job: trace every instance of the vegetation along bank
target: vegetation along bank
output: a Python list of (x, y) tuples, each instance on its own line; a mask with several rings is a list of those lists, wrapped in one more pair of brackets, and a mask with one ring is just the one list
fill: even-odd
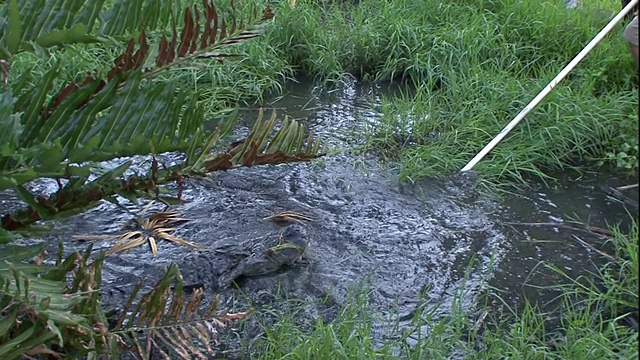
[[(223, 137), (202, 132), (204, 121), (214, 119), (226, 132), (233, 127), (228, 111), (278, 92), (286, 81), (309, 76), (330, 86), (351, 77), (366, 81), (402, 83), (404, 95), (383, 101), (381, 124), (367, 130), (365, 150), (382, 155), (407, 180), (446, 175), (460, 169), (516, 115), (604, 25), (620, 7), (608, 1), (590, 1), (569, 10), (563, 1), (308, 0), (258, 2), (271, 5), (274, 13), (258, 13), (252, 20), (264, 33), (238, 35), (229, 28), (215, 40), (230, 40), (209, 52), (195, 53), (185, 36), (174, 44), (176, 52), (152, 53), (150, 63), (141, 64), (127, 46), (129, 38), (137, 39), (134, 51), (160, 42), (159, 32), (177, 26), (170, 15), (192, 2), (177, 1), (163, 8), (146, 1), (147, 7), (125, 9), (120, 1), (95, 2), (105, 7), (99, 16), (88, 7), (76, 17), (53, 16), (38, 22), (22, 0), (3, 2), (2, 69), (8, 83), (0, 98), (3, 115), (2, 189), (13, 189), (30, 208), (3, 218), (0, 242), (12, 243), (23, 229), (34, 222), (77, 213), (117, 194), (132, 199), (157, 195), (165, 183), (180, 183), (191, 174), (201, 174), (238, 166), (308, 160), (323, 154), (319, 142), (300, 140), (295, 124), (282, 130), (273, 148), (238, 146), (209, 155)], [(490, 359), (503, 357), (540, 359), (637, 358), (637, 330), (621, 322), (638, 304), (638, 233), (636, 223), (627, 234), (614, 227), (611, 241), (616, 252), (598, 276), (598, 283), (572, 280), (561, 286), (563, 310), (560, 327), (548, 333), (544, 314), (532, 303), (471, 325), (469, 314), (459, 307), (445, 320), (416, 315), (412, 329), (429, 329), (429, 336), (412, 343), (415, 332), (398, 331), (393, 339), (373, 344), (371, 335), (377, 320), (364, 295), (354, 297), (333, 322), (299, 327), (293, 313), (265, 326), (262, 338), (247, 342), (247, 352), (261, 358), (449, 358), (453, 356)], [(638, 74), (619, 26), (477, 167), (485, 179), (496, 184), (525, 183), (530, 176), (546, 178), (560, 169), (610, 166), (625, 175), (638, 175)], [(178, 320), (183, 305), (196, 308), (201, 299), (184, 295), (174, 266), (155, 289), (157, 296), (146, 298), (128, 320), (107, 318), (94, 290), (101, 278), (101, 260), (75, 253), (53, 265), (44, 262), (41, 248), (25, 248), (11, 244), (1, 251), (0, 278), (3, 317), (0, 321), (0, 358), (65, 354), (73, 359), (102, 347), (116, 355), (119, 342), (135, 343), (136, 333), (126, 326), (136, 321), (140, 326), (154, 328), (159, 318)], [(167, 170), (151, 165), (146, 176), (126, 177), (127, 166), (102, 172), (98, 179), (88, 177), (101, 161), (173, 150), (186, 152), (188, 159)], [(65, 18), (72, 22), (100, 23), (98, 40), (82, 37), (83, 26), (42, 39), (32, 29)], [(73, 177), (58, 197), (40, 198), (22, 186), (32, 179)], [(254, 13), (255, 5), (237, 1), (235, 10), (244, 18)], [(206, 342), (213, 333), (194, 326), (182, 329)], [(254, 134), (261, 140), (278, 132), (272, 123)], [(9, 264), (36, 257), (35, 264), (18, 268)], [(220, 1), (220, 14), (234, 13), (228, 2)], [(131, 119), (119, 132), (112, 127), (124, 118)], [(283, 157), (260, 157), (269, 150), (279, 151)], [(234, 321), (247, 314), (235, 314), (222, 320)], [(29, 285), (37, 297), (24, 296)], [(193, 139), (208, 145), (196, 150)], [(73, 285), (66, 287), (67, 275), (74, 277)], [(158, 144), (149, 144), (148, 138), (162, 138)], [(26, 14), (21, 24), (15, 14)], [(169, 305), (169, 293), (178, 301)], [(83, 166), (65, 167), (66, 161)], [(73, 119), (71, 126), (60, 119)], [(165, 304), (174, 312), (165, 314)]]

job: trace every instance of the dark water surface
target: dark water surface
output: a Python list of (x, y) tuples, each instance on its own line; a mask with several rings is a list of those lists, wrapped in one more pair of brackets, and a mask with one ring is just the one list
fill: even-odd
[[(224, 303), (233, 310), (244, 310), (248, 302), (256, 306), (273, 306), (282, 298), (308, 300), (308, 317), (326, 316), (329, 321), (337, 305), (344, 303), (354, 287), (366, 279), (370, 287), (372, 308), (384, 313), (396, 308), (400, 314), (410, 313), (422, 300), (438, 305), (439, 312), (446, 314), (464, 282), (463, 307), (471, 309), (478, 294), (493, 285), (506, 298), (516, 301), (523, 292), (540, 301), (548, 301), (554, 294), (527, 285), (546, 285), (560, 278), (549, 271), (531, 272), (541, 262), (553, 262), (572, 276), (584, 274), (600, 261), (599, 256), (575, 240), (571, 235), (584, 235), (552, 226), (513, 225), (508, 223), (567, 223), (574, 218), (601, 227), (630, 218), (623, 205), (608, 198), (599, 188), (606, 185), (625, 185), (625, 181), (596, 174), (564, 174), (556, 189), (534, 184), (533, 189), (500, 198), (490, 198), (475, 191), (476, 180), (473, 174), (457, 174), (445, 179), (424, 181), (414, 185), (399, 184), (393, 171), (383, 169), (376, 159), (343, 153), (308, 163), (259, 167), (213, 174), (204, 179), (189, 181), (183, 196), (189, 203), (175, 208), (192, 221), (181, 226), (175, 234), (204, 247), (214, 248), (227, 244), (256, 241), (266, 236), (275, 236), (282, 227), (261, 219), (284, 210), (302, 212), (316, 219), (308, 225), (312, 243), (305, 261), (277, 274), (244, 280), (236, 290), (216, 290), (206, 282), (216, 264), (196, 261), (188, 255), (194, 251), (166, 242), (159, 243), (159, 257), (152, 258), (147, 246), (107, 257), (104, 272), (104, 302), (111, 306), (121, 306), (132, 284), (141, 278), (151, 285), (168, 263), (177, 261), (187, 283), (204, 281), (205, 289), (222, 295)], [(315, 132), (327, 137), (332, 146), (341, 147), (360, 143), (363, 127), (377, 124), (379, 95), (391, 91), (377, 86), (351, 84), (331, 91), (306, 84), (292, 85), (287, 95), (270, 105), (280, 108), (279, 112), (304, 122)], [(72, 234), (118, 234), (120, 226), (132, 215), (111, 204), (106, 203), (88, 212), (65, 220), (56, 227), (56, 238), (65, 242), (67, 250), (84, 249), (87, 243), (69, 240)], [(4, 213), (17, 206), (15, 196), (0, 194)], [(55, 190), (54, 182), (32, 183), (32, 188), (47, 192)], [(249, 127), (256, 113), (247, 111), (242, 123)], [(111, 243), (95, 242), (94, 250), (107, 249)], [(583, 239), (599, 246), (597, 238), (585, 233)], [(175, 157), (167, 154), (161, 160), (169, 164)], [(249, 129), (240, 128), (238, 137)], [(131, 206), (133, 213), (141, 210)]]

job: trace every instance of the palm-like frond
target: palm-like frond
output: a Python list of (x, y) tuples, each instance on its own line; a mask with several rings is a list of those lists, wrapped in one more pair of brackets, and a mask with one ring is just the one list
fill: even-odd
[[(217, 343), (218, 337), (218, 330), (227, 326), (230, 322), (243, 319), (248, 316), (250, 312), (234, 313), (216, 313), (218, 302), (214, 301), (211, 305), (203, 309), (201, 289), (197, 289), (189, 295), (185, 294), (183, 282), (177, 266), (171, 265), (164, 276), (151, 291), (144, 295), (134, 308), (132, 305), (142, 285), (138, 284), (125, 307), (109, 332), (110, 336), (117, 336), (130, 345), (130, 350), (140, 359), (150, 359), (152, 354), (165, 359), (209, 359), (216, 355), (214, 347)], [(113, 348), (112, 356), (116, 355), (117, 348)]]
[(195, 7), (186, 9), (183, 29), (179, 37), (175, 29), (171, 41), (163, 37), (155, 50), (149, 45), (146, 32), (142, 31), (137, 42), (131, 40), (125, 52), (116, 59), (105, 80), (90, 74), (79, 84), (72, 82), (56, 93), (53, 88), (62, 64), (58, 63), (31, 89), (20, 88), (26, 81), (17, 81), (14, 90), (23, 94), (16, 99), (10, 91), (3, 94), (0, 111), (10, 115), (6, 121), (0, 122), (0, 130), (13, 140), (1, 155), (0, 166), (7, 176), (0, 183), (0, 187), (10, 187), (21, 184), (43, 175), (52, 177), (85, 170), (67, 167), (67, 163), (108, 160), (117, 157), (158, 152), (186, 150), (193, 144), (200, 144), (206, 139), (200, 127), (204, 121), (204, 112), (190, 92), (180, 89), (177, 84), (164, 83), (160, 86), (144, 85), (143, 80), (174, 65), (204, 56), (212, 56), (212, 51), (255, 38), (260, 33), (255, 26), (273, 16), (269, 9), (247, 25), (236, 25), (238, 19), (231, 17), (232, 24), (229, 29), (223, 17), (219, 15), (210, 1), (203, 1), (204, 8), (201, 12)]
[[(253, 38), (259, 34), (254, 26), (274, 16), (269, 10), (248, 22), (220, 16), (210, 1), (204, 0), (202, 12), (195, 7), (185, 10), (185, 23), (179, 38), (175, 30), (170, 41), (163, 37), (156, 49), (151, 49), (144, 31), (139, 34), (138, 45), (132, 40), (104, 80), (91, 73), (79, 84), (73, 82), (56, 93), (54, 88), (61, 64), (57, 64), (32, 88), (24, 88), (28, 81), (16, 80), (13, 87), (0, 94), (0, 114), (6, 114), (0, 120), (0, 132), (6, 141), (0, 155), (0, 189), (14, 188), (29, 206), (28, 210), (20, 214), (21, 220), (5, 216), (2, 221), (3, 228), (12, 230), (31, 222), (81, 211), (112, 195), (119, 194), (133, 200), (142, 193), (158, 193), (158, 183), (178, 181), (192, 173), (225, 169), (215, 163), (250, 166), (260, 164), (305, 160), (316, 155), (318, 141), (310, 136), (306, 154), (302, 153), (302, 127), (294, 122), (286, 121), (267, 149), (263, 149), (267, 137), (275, 125), (275, 119), (256, 129), (257, 133), (235, 159), (226, 155), (213, 159), (207, 155), (219, 139), (229, 132), (236, 117), (221, 121), (226, 125), (207, 137), (203, 130), (204, 112), (192, 94), (176, 85), (149, 81), (149, 77), (182, 61), (211, 56), (214, 50)], [(153, 168), (146, 177), (132, 177), (123, 182), (120, 177), (128, 168), (128, 162), (93, 181), (88, 180), (94, 163), (118, 157), (185, 150), (189, 158), (186, 175), (182, 165), (162, 174)], [(34, 197), (21, 185), (41, 176), (69, 180), (52, 198)], [(201, 167), (206, 156), (207, 167)], [(257, 155), (262, 149), (267, 153)], [(295, 150), (295, 154), (286, 153)]]
[(106, 0), (9, 0), (0, 15), (0, 19), (6, 19), (0, 23), (0, 55), (6, 59), (9, 54), (15, 54), (21, 51), (33, 49), (33, 44), (45, 48), (53, 46), (75, 43), (98, 42), (105, 36), (119, 36), (138, 31), (141, 24), (148, 30), (154, 30), (166, 26), (176, 14), (175, 6), (177, 2), (170, 0), (161, 1), (151, 0), (116, 0), (110, 3), (109, 9), (104, 9)]
[(264, 119), (264, 112), (261, 112), (247, 139), (234, 147), (221, 152), (210, 154), (211, 149), (218, 143), (221, 131), (217, 130), (200, 146), (191, 145), (186, 152), (188, 157), (185, 162), (166, 168), (160, 168), (155, 160), (146, 175), (137, 175), (121, 180), (121, 176), (131, 163), (127, 161), (120, 166), (105, 173), (97, 179), (90, 181), (85, 177), (76, 175), (67, 177), (70, 181), (48, 197), (34, 196), (20, 186), (15, 187), (22, 198), (30, 207), (12, 214), (6, 214), (2, 219), (2, 227), (8, 230), (15, 230), (42, 219), (49, 219), (59, 216), (73, 214), (96, 205), (99, 200), (108, 199), (117, 194), (135, 201), (139, 197), (157, 198), (162, 184), (177, 182), (180, 188), (183, 179), (215, 171), (226, 170), (236, 167), (306, 161), (323, 156), (326, 143), (312, 133), (306, 134), (304, 127), (294, 120), (287, 118), (282, 122), (280, 127), (276, 132), (277, 116), (274, 111), (268, 121)]
[[(264, 114), (264, 109), (261, 108), (257, 120), (247, 138), (238, 142), (227, 151), (211, 155), (191, 156), (188, 161), (187, 171), (206, 172), (225, 170), (240, 166), (250, 167), (255, 165), (276, 164), (307, 161), (326, 155), (326, 143), (318, 136), (306, 131), (303, 125), (288, 117), (279, 123), (276, 112), (272, 111), (270, 118), (266, 120)], [(276, 125), (281, 125), (276, 132)]]
[[(99, 286), (100, 280), (101, 258), (89, 264), (87, 257), (75, 252), (62, 262), (61, 256), (55, 266), (43, 264), (43, 245), (26, 247), (8, 246), (0, 248), (0, 307), (2, 314), (0, 321), (0, 359), (16, 359), (26, 355), (56, 355), (57, 351), (94, 347), (95, 343), (93, 325), (105, 327), (106, 319), (102, 316), (94, 289)], [(68, 275), (72, 278), (71, 284), (67, 284)], [(35, 259), (30, 263), (24, 262)], [(51, 350), (55, 345), (56, 351)]]
[(181, 276), (176, 265), (171, 265), (161, 280), (136, 303), (136, 298), (142, 284), (136, 288), (119, 316), (110, 325), (100, 306), (98, 291), (101, 281), (102, 256), (89, 263), (90, 247), (83, 256), (76, 251), (63, 260), (61, 247), (55, 266), (45, 263), (44, 244), (29, 247), (5, 246), (0, 248), (0, 340), (0, 358), (10, 360), (28, 357), (47, 356), (58, 358), (98, 358), (102, 353), (117, 359), (122, 349), (133, 350), (136, 358), (149, 359), (149, 353), (165, 354), (164, 358), (173, 359), (211, 358), (215, 353), (218, 331), (231, 322), (245, 318), (249, 313), (245, 312), (233, 314), (217, 311), (217, 301), (203, 310), (203, 298), (201, 290), (196, 290), (190, 295), (186, 295)]

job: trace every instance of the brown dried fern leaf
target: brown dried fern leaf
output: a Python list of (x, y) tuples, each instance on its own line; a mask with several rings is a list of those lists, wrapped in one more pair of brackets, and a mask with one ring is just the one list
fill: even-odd
[[(114, 246), (107, 250), (108, 254), (123, 252), (143, 245), (148, 244), (153, 256), (157, 256), (158, 250), (157, 240), (163, 240), (194, 249), (200, 248), (197, 244), (190, 242), (172, 234), (176, 230), (176, 226), (192, 219), (182, 217), (180, 213), (176, 211), (162, 211), (150, 215), (142, 221), (138, 220), (132, 222), (138, 224), (135, 229), (130, 227), (132, 221), (128, 221), (122, 228), (129, 228), (130, 230), (117, 237), (111, 237), (116, 240)], [(144, 214), (148, 209), (147, 207), (142, 213)], [(84, 238), (88, 238), (85, 234)], [(149, 206), (153, 205), (150, 202)]]
[[(129, 351), (134, 352), (139, 358), (149, 358), (153, 355), (164, 359), (208, 359), (216, 356), (215, 346), (218, 345), (219, 330), (225, 328), (231, 323), (246, 318), (251, 312), (244, 312), (232, 314), (226, 313), (216, 313), (218, 302), (214, 301), (212, 305), (204, 307), (202, 289), (196, 289), (188, 296), (183, 290), (184, 286), (177, 265), (171, 265), (167, 271), (166, 275), (157, 283), (153, 289), (143, 296), (134, 309), (131, 308), (141, 284), (135, 290), (114, 326), (110, 331), (110, 335), (119, 335), (130, 347)], [(176, 282), (175, 288), (171, 287)]]
[[(145, 69), (144, 77), (153, 75), (175, 65), (199, 58), (224, 58), (238, 55), (233, 54), (213, 53), (224, 48), (250, 40), (262, 35), (258, 26), (273, 18), (272, 10), (267, 7), (259, 20), (256, 15), (247, 20), (250, 26), (243, 26), (243, 20), (238, 27), (236, 15), (231, 16), (230, 20), (232, 24), (231, 28), (227, 30), (227, 21), (218, 12), (211, 0), (202, 0), (203, 10), (199, 10), (198, 6), (189, 7), (185, 8), (183, 26), (179, 36), (177, 28), (173, 29), (171, 39), (163, 35), (155, 53), (154, 68)], [(45, 119), (50, 114), (68, 97), (73, 93), (82, 88), (91, 86), (95, 87), (77, 107), (80, 108), (90, 101), (97, 93), (105, 87), (108, 81), (117, 81), (119, 85), (127, 81), (129, 72), (143, 69), (153, 51), (146, 32), (142, 29), (138, 39), (132, 39), (128, 42), (126, 50), (114, 60), (114, 65), (107, 74), (107, 81), (95, 78), (93, 74), (89, 73), (79, 86), (75, 81), (68, 84), (54, 97), (52, 102), (41, 111)], [(2, 66), (3, 72), (9, 71)]]
[(295, 223), (304, 224), (307, 222), (313, 221), (312, 217), (305, 214), (291, 211), (284, 211), (277, 214), (264, 218), (263, 220), (270, 220), (275, 222), (290, 223)]

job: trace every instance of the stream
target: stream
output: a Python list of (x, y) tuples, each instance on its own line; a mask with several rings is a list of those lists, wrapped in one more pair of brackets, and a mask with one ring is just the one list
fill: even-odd
[[(574, 239), (571, 232), (556, 226), (527, 226), (514, 223), (567, 223), (577, 219), (599, 227), (629, 220), (628, 209), (599, 190), (604, 185), (626, 185), (632, 181), (596, 173), (562, 174), (555, 189), (534, 182), (532, 188), (497, 198), (487, 196), (476, 190), (477, 178), (473, 173), (453, 175), (443, 179), (428, 179), (411, 185), (398, 183), (396, 172), (381, 166), (375, 157), (343, 153), (306, 163), (246, 168), (212, 174), (202, 179), (190, 180), (186, 185), (183, 196), (187, 203), (176, 208), (183, 216), (193, 220), (179, 227), (175, 235), (204, 247), (212, 248), (276, 235), (282, 227), (263, 218), (285, 210), (303, 213), (314, 219), (307, 224), (311, 245), (303, 261), (275, 274), (244, 279), (237, 289), (217, 289), (203, 283), (207, 295), (221, 294), (222, 305), (232, 311), (243, 311), (250, 304), (258, 310), (262, 307), (282, 308), (288, 299), (305, 300), (305, 315), (312, 319), (323, 315), (328, 322), (364, 280), (370, 290), (369, 303), (373, 309), (382, 313), (410, 314), (422, 302), (435, 303), (440, 314), (448, 314), (456, 297), (460, 296), (463, 308), (474, 309), (478, 295), (490, 287), (499, 290), (506, 300), (517, 302), (524, 293), (534, 301), (546, 302), (557, 294), (534, 287), (561, 280), (558, 275), (539, 266), (542, 261), (556, 264), (570, 276), (584, 275), (603, 259)], [(378, 121), (380, 96), (393, 92), (383, 86), (353, 83), (331, 90), (304, 82), (290, 85), (285, 96), (267, 104), (303, 123), (327, 139), (332, 147), (345, 147), (361, 143), (360, 133)], [(122, 306), (133, 284), (142, 278), (150, 287), (170, 262), (177, 262), (187, 284), (205, 280), (215, 264), (188, 260), (193, 250), (166, 242), (160, 242), (158, 257), (152, 257), (147, 245), (105, 258), (103, 301), (108, 306)], [(67, 251), (86, 248), (86, 242), (71, 240), (70, 235), (89, 234), (119, 234), (121, 225), (132, 216), (121, 208), (106, 202), (91, 210), (56, 223), (54, 234), (42, 240), (63, 240)], [(237, 137), (244, 135), (258, 112), (247, 110), (240, 122)], [(14, 194), (0, 193), (4, 213), (19, 205)], [(30, 189), (45, 192), (55, 191), (55, 182), (42, 181), (30, 184)], [(111, 242), (94, 242), (94, 251), (108, 249)], [(165, 154), (159, 160), (168, 165), (177, 159), (176, 155)], [(148, 164), (148, 159), (136, 159), (137, 165)], [(119, 159), (108, 164), (114, 167), (126, 159)], [(131, 212), (141, 211), (139, 207), (129, 206)], [(594, 240), (586, 234), (585, 241)]]

